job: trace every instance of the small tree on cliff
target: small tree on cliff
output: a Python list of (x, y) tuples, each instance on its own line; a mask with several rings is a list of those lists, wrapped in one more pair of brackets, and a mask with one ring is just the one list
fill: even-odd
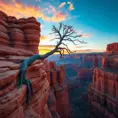
[(69, 42), (75, 44), (73, 45), (78, 45), (80, 43), (87, 43), (83, 41), (81, 41), (77, 38), (82, 37), (82, 34), (77, 34), (76, 30), (73, 30), (75, 29), (71, 26), (70, 25), (68, 26), (61, 23), (60, 22), (59, 27), (53, 26), (52, 29), (52, 33), (49, 34), (55, 34), (55, 38), (51, 40), (57, 40), (57, 44), (54, 49), (55, 50), (53, 50), (46, 54), (46, 58), (56, 52), (60, 53), (61, 56), (64, 56), (64, 51), (68, 51), (66, 52), (70, 54), (75, 53), (71, 51), (66, 43)]
[(52, 33), (50, 34), (55, 34), (55, 38), (51, 40), (56, 40), (58, 41), (57, 44), (54, 49), (47, 53), (43, 55), (41, 55), (37, 54), (25, 60), (21, 63), (20, 68), (19, 78), (17, 82), (18, 89), (20, 87), (21, 87), (22, 84), (26, 84), (27, 86), (27, 102), (28, 104), (31, 96), (32, 90), (32, 86), (29, 80), (26, 79), (26, 70), (30, 64), (31, 65), (35, 60), (39, 59), (40, 60), (44, 59), (53, 54), (56, 52), (60, 53), (61, 57), (64, 55), (64, 51), (66, 50), (69, 54), (73, 53), (69, 48), (67, 44), (64, 42), (70, 42), (74, 44), (74, 45), (78, 45), (80, 43), (85, 43), (84, 41), (80, 41), (78, 38), (83, 36), (80, 34), (78, 35), (76, 31), (73, 27), (69, 25), (70, 26), (65, 25), (61, 23), (60, 23), (58, 27), (54, 26), (52, 28)]

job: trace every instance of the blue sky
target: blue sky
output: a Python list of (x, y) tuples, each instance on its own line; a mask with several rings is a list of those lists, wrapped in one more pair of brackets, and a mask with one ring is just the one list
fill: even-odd
[[(72, 4), (73, 2), (74, 10), (68, 12), (68, 8), (63, 8), (65, 11), (69, 13), (69, 16), (74, 18), (63, 22), (67, 24), (72, 24), (76, 29), (82, 31), (82, 33), (88, 34), (91, 36), (83, 39), (81, 40), (85, 40), (89, 43), (83, 48), (90, 49), (105, 49), (107, 44), (114, 42), (118, 42), (118, 5), (118, 1), (116, 0), (71, 0)], [(42, 34), (46, 34), (45, 31), (47, 29), (51, 27), (49, 22), (49, 26), (45, 26), (43, 29)], [(41, 22), (45, 25), (47, 25), (47, 22)], [(63, 2), (65, 1), (61, 1), (59, 2)], [(75, 16), (75, 18), (73, 17)], [(47, 32), (48, 34), (48, 31)]]
[[(52, 36), (48, 36), (51, 31), (52, 25), (56, 25), (60, 22), (61, 22), (68, 25), (73, 25), (75, 29), (85, 35), (84, 36), (84, 37), (80, 39), (89, 42), (85, 45), (83, 45), (83, 48), (77, 50), (90, 50), (88, 49), (95, 50), (105, 50), (107, 44), (114, 42), (118, 42), (118, 29), (117, 31), (118, 25), (118, 0), (1, 0), (0, 4), (5, 4), (1, 6), (0, 5), (0, 10), (2, 10), (6, 12), (10, 15), (16, 15), (17, 18), (17, 14), (15, 14), (15, 9), (13, 13), (7, 11), (4, 7), (4, 5), (8, 6), (8, 8), (10, 8), (14, 9), (14, 8), (9, 5), (21, 4), (20, 8), (15, 8), (18, 9), (22, 9), (17, 11), (18, 12), (22, 11), (21, 16), (21, 17), (25, 17), (24, 16), (28, 17), (33, 15), (42, 24), (41, 33), (44, 37), (42, 39), (40, 45), (52, 45), (56, 43), (55, 41), (53, 42), (48, 41), (48, 39)], [(28, 12), (24, 13), (23, 12), (24, 6), (28, 8)], [(36, 13), (31, 11), (30, 13), (30, 8), (35, 9)]]

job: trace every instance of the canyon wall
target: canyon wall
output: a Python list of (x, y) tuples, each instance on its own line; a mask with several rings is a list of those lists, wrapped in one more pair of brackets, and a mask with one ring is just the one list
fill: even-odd
[(118, 54), (118, 42), (114, 42), (116, 43), (109, 44), (107, 45), (106, 52), (110, 53), (113, 52), (114, 54)]
[(107, 53), (108, 54), (103, 57), (102, 66), (102, 68), (97, 68), (94, 70), (93, 81), (89, 86), (88, 90), (89, 108), (89, 114), (90, 118), (96, 118), (94, 117), (101, 118), (117, 118), (118, 116), (118, 82), (118, 48), (118, 43), (112, 43), (114, 44), (109, 44), (106, 51)]
[[(78, 76), (80, 80), (91, 80), (93, 75), (93, 71), (97, 66), (98, 68), (98, 64), (101, 59), (100, 58), (99, 60), (100, 56), (86, 56), (86, 58), (84, 58), (84, 61), (90, 61), (89, 63), (91, 63), (92, 60), (93, 65), (92, 63), (93, 67), (89, 68), (87, 68), (87, 66), (82, 68), (81, 67), (78, 73)], [(84, 63), (86, 62), (82, 62)]]
[(70, 109), (69, 102), (68, 93), (67, 86), (64, 81), (65, 81), (65, 77), (66, 73), (65, 72), (64, 65), (62, 65), (58, 67), (56, 67), (56, 63), (54, 62), (50, 62), (50, 72), (51, 70), (50, 74), (51, 80), (50, 78), (51, 82), (50, 80), (51, 86), (51, 94), (52, 94), (54, 95), (49, 97), (53, 97), (53, 104), (48, 106), (50, 106), (50, 109), (53, 109), (52, 105), (53, 106), (55, 106), (55, 111), (57, 111), (57, 112), (60, 116), (62, 118), (70, 118)]
[[(22, 59), (26, 59), (29, 55), (32, 55), (32, 52), (27, 52), (24, 50), (18, 49), (14, 49), (10, 47), (5, 46), (1, 46), (0, 49), (0, 93), (0, 117), (3, 118), (34, 118), (32, 117), (41, 118), (52, 118), (51, 114), (48, 108), (47, 103), (48, 95), (49, 97), (50, 86), (47, 75), (49, 71), (48, 63), (45, 59), (45, 61), (36, 60), (32, 65), (27, 68), (26, 75), (27, 80), (30, 80), (33, 90), (33, 96), (31, 97), (30, 104), (28, 105), (26, 104), (27, 94), (27, 89), (26, 85), (23, 85), (19, 88), (17, 88), (16, 83), (18, 79), (20, 62)], [(3, 59), (4, 57), (5, 59), (5, 60)], [(7, 55), (7, 59), (6, 57)]]
[(39, 41), (40, 35), (40, 23), (36, 21), (37, 20), (33, 17), (32, 17), (25, 19), (26, 18), (17, 19), (13, 16), (8, 16), (4, 13), (1, 10), (0, 12), (0, 44), (16, 48), (24, 49), (32, 51), (35, 53), (39, 53), (38, 50)]
[(26, 59), (35, 54), (38, 53), (38, 49), (40, 34), (40, 23), (37, 22), (35, 18), (19, 19), (18, 20), (14, 17), (8, 16), (4, 13), (0, 11), (0, 117), (3, 118), (69, 118), (70, 116), (70, 110), (68, 96), (67, 88), (65, 82), (64, 84), (65, 76), (65, 71), (63, 65), (56, 67), (56, 66), (55, 62), (49, 62), (46, 60), (37, 60), (34, 62), (27, 68), (26, 73), (26, 79), (30, 81), (33, 89), (33, 94), (31, 97), (30, 103), (28, 104), (26, 103), (27, 97), (27, 86), (23, 84), (19, 89), (16, 85), (16, 84), (19, 78), (20, 65), (24, 59)]

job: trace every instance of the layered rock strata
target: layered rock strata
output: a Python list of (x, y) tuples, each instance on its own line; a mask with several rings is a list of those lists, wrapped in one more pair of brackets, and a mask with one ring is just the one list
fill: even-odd
[[(50, 72), (51, 70), (50, 74), (51, 80), (50, 78), (51, 82), (50, 80), (51, 86), (51, 95), (49, 95), (53, 98), (52, 102), (53, 103), (49, 105), (51, 110), (52, 109), (54, 110), (52, 111), (57, 111), (57, 112), (60, 116), (60, 118), (70, 118), (70, 114), (71, 116), (70, 111), (69, 100), (67, 86), (65, 83), (65, 70), (63, 65), (62, 65), (58, 67), (56, 67), (56, 63), (54, 62), (50, 62)], [(54, 115), (58, 116), (57, 114)]]
[[(117, 118), (118, 116), (118, 82), (118, 48), (118, 43), (112, 43), (114, 44), (109, 44), (107, 47), (107, 55), (106, 55), (103, 57), (102, 68), (96, 68), (94, 71), (93, 81), (89, 86), (88, 90), (89, 108), (90, 118)], [(112, 55), (111, 53), (112, 51)]]
[(27, 68), (26, 73), (26, 79), (27, 79), (32, 82), (31, 83), (33, 90), (33, 94), (31, 97), (30, 103), (26, 104), (27, 89), (26, 85), (22, 85), (19, 89), (16, 85), (19, 76), (20, 66), (20, 65), (23, 61), (24, 60), (37, 53), (38, 53), (38, 49), (40, 34), (40, 23), (37, 22), (35, 18), (31, 17), (26, 19), (22, 18), (17, 20), (16, 18), (11, 16), (7, 16), (6, 14), (1, 11), (0, 12), (0, 118), (69, 118), (69, 105), (67, 88), (65, 83), (64, 82), (65, 76), (65, 72), (63, 66), (61, 66), (57, 68), (55, 62), (50, 63), (46, 60), (37, 60), (35, 61)]
[(11, 16), (7, 16), (4, 12), (0, 11), (0, 45), (4, 45), (16, 48), (24, 49), (32, 51), (35, 53), (39, 53), (38, 48), (40, 36), (40, 23), (36, 21), (37, 20), (33, 17), (32, 17), (25, 19), (26, 18), (16, 19), (15, 17)]

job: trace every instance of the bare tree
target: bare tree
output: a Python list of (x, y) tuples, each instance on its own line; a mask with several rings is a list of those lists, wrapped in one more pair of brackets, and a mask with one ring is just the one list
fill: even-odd
[(73, 27), (69, 25), (70, 26), (66, 25), (65, 25), (61, 23), (60, 22), (59, 27), (53, 26), (52, 29), (52, 33), (49, 34), (54, 34), (55, 36), (55, 38), (51, 39), (51, 41), (53, 40), (57, 40), (57, 44), (53, 50), (48, 53), (47, 53), (43, 56), (46, 58), (56, 52), (57, 52), (62, 56), (64, 55), (64, 51), (67, 51), (68, 54), (71, 54), (75, 52), (75, 51), (73, 52), (71, 51), (66, 43), (68, 42), (72, 43), (76, 46), (80, 44), (80, 43), (85, 44), (87, 43), (83, 41), (80, 41), (79, 38), (82, 37), (82, 34), (77, 34), (76, 29), (75, 31)]
[(52, 33), (50, 34), (55, 34), (55, 38), (51, 40), (57, 40), (57, 44), (54, 49), (47, 53), (43, 55), (39, 55), (39, 54), (34, 55), (31, 57), (23, 61), (20, 66), (20, 70), (19, 77), (17, 83), (18, 88), (22, 86), (22, 84), (26, 84), (27, 86), (27, 100), (28, 104), (31, 96), (31, 93), (33, 93), (32, 90), (32, 86), (30, 81), (26, 79), (26, 70), (30, 64), (31, 65), (35, 60), (40, 59), (44, 59), (56, 52), (60, 53), (61, 57), (65, 54), (64, 53), (65, 50), (70, 54), (74, 53), (71, 51), (66, 43), (66, 42), (70, 42), (74, 44), (74, 45), (78, 45), (80, 43), (85, 43), (87, 42), (81, 41), (77, 38), (82, 37), (82, 34), (79, 34), (79, 36), (72, 26), (68, 26), (61, 23), (60, 22), (59, 27), (53, 26), (52, 29)]

